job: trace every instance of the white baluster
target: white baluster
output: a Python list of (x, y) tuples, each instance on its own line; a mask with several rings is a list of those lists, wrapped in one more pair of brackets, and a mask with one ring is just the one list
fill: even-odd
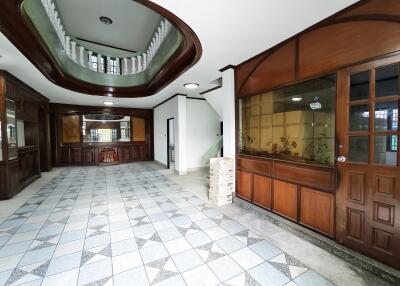
[(130, 59), (132, 60), (131, 65), (132, 63), (132, 74), (136, 74), (137, 69), (136, 68), (136, 59), (137, 58), (133, 57)]
[(84, 59), (84, 47), (80, 46), (79, 45), (80, 57), (80, 62), (81, 66), (85, 67), (83, 66), (85, 66)]
[(71, 57), (73, 61), (77, 61), (76, 45), (77, 43), (75, 41), (71, 41)]
[(93, 66), (93, 64), (92, 57), (93, 53), (92, 51), (88, 51), (88, 66), (91, 70)]
[(109, 55), (108, 57), (107, 55), (106, 71), (107, 74), (111, 74), (110, 58)]
[(70, 47), (70, 37), (68, 36), (66, 36), (65, 49), (66, 54), (67, 54), (69, 57), (71, 52)]
[(97, 66), (98, 70), (96, 71), (100, 72), (104, 72), (103, 71), (101, 64), (101, 60), (102, 58), (101, 54), (97, 54)]
[(128, 60), (129, 59), (125, 58), (123, 60), (123, 75), (127, 75), (128, 71)]
[(147, 66), (147, 55), (145, 52), (143, 55), (143, 70), (146, 70)]
[(138, 70), (137, 68), (138, 73), (142, 71), (142, 58), (140, 54), (138, 57), (137, 55), (137, 60)]
[(117, 58), (115, 59), (116, 63), (116, 74), (118, 74), (119, 76), (120, 72), (120, 58)]
[(66, 38), (64, 29), (62, 27), (61, 36), (61, 41), (62, 45), (64, 48), (65, 50), (66, 44)]

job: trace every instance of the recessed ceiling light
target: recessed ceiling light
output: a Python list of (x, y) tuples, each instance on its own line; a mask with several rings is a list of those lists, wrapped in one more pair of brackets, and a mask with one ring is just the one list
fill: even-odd
[(105, 16), (101, 16), (99, 19), (103, 24), (107, 25), (111, 25), (113, 22), (110, 18)]
[(199, 87), (199, 84), (195, 83), (188, 83), (184, 84), (185, 88), (190, 89), (195, 89)]
[(302, 100), (304, 98), (298, 97), (294, 97), (293, 96), (292, 101), (297, 102)]
[(111, 101), (103, 101), (103, 104), (109, 106), (113, 105), (115, 103)]

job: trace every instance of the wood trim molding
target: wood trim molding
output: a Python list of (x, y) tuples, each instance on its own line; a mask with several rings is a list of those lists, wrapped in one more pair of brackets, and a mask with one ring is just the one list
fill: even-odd
[(229, 69), (234, 69), (237, 67), (234, 65), (228, 65), (224, 67), (219, 70), (221, 72), (223, 72)]
[(107, 96), (131, 98), (150, 96), (158, 92), (178, 77), (189, 68), (199, 61), (202, 53), (202, 47), (200, 41), (195, 33), (185, 22), (169, 11), (155, 3), (148, 0), (133, 0), (145, 6), (161, 15), (172, 23), (179, 30), (183, 37), (183, 42), (179, 48), (148, 84), (131, 87), (114, 87), (102, 86), (82, 81), (65, 74), (58, 66), (46, 47), (40, 37), (21, 12), (21, 7), (23, 0), (15, 0), (13, 1), (4, 1), (0, 10), (0, 30), (21, 53), (50, 81), (55, 84), (70, 90), (86, 94), (101, 96)]
[(188, 95), (184, 94), (177, 93), (173, 95), (163, 101), (152, 108), (154, 109), (160, 106), (170, 100), (177, 96), (185, 96), (185, 97)]

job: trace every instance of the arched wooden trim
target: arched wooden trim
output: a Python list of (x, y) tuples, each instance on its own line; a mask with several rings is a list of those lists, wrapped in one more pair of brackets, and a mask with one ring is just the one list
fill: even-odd
[(179, 48), (148, 84), (144, 85), (129, 87), (110, 87), (93, 84), (79, 80), (64, 73), (56, 63), (41, 39), (37, 33), (35, 33), (26, 18), (21, 14), (21, 6), (24, 0), (12, 0), (3, 2), (0, 11), (0, 30), (35, 67), (49, 80), (55, 84), (70, 90), (86, 94), (94, 95), (132, 98), (149, 96), (158, 92), (178, 77), (189, 68), (199, 61), (202, 53), (202, 47), (200, 41), (193, 30), (182, 20), (169, 11), (153, 2), (148, 0), (133, 0), (145, 6), (161, 15), (176, 26), (182, 35), (183, 41)]

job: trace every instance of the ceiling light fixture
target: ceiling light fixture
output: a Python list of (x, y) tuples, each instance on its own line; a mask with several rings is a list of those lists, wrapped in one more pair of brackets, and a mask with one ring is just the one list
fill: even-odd
[(293, 96), (292, 101), (297, 102), (301, 101), (303, 98), (299, 97), (294, 97)]
[(109, 106), (114, 105), (114, 102), (110, 101), (103, 101), (103, 104), (107, 106)]
[(105, 16), (101, 16), (99, 19), (103, 24), (107, 25), (111, 25), (113, 22), (110, 18)]
[(195, 89), (199, 87), (199, 84), (195, 83), (188, 83), (184, 84), (185, 88), (193, 90), (191, 89)]

